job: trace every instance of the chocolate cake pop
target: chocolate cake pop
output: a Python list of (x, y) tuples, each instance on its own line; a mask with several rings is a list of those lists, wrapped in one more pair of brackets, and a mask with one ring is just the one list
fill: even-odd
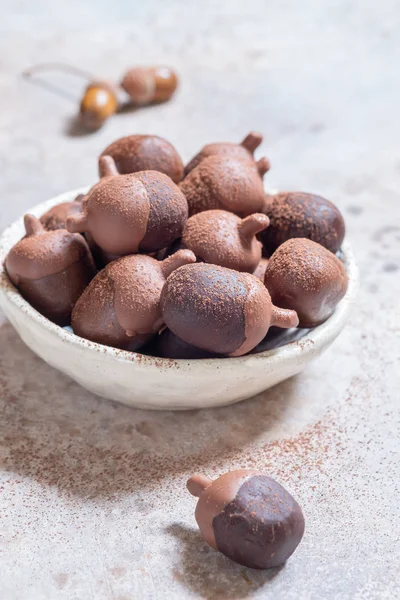
[[(127, 174), (136, 172), (149, 170), (158, 171), (167, 175), (176, 183), (180, 182), (183, 177), (183, 164), (181, 159), (174, 147), (166, 140), (158, 136), (152, 135), (132, 135), (118, 139), (111, 144), (102, 152), (101, 156), (110, 156), (114, 159), (117, 169), (120, 174)], [(99, 168), (100, 178), (108, 174), (108, 171), (103, 169), (103, 164), (99, 159)]]
[(260, 281), (264, 282), (265, 273), (268, 263), (268, 259), (263, 257), (262, 257), (259, 262), (257, 266), (253, 272), (253, 275), (259, 279), (260, 279)]
[(341, 246), (345, 233), (345, 226), (343, 218), (337, 207), (329, 201), (317, 195), (299, 192), (284, 192), (268, 197), (266, 213), (270, 219), (270, 227), (259, 236), (268, 257), (283, 243), (290, 238), (307, 238), (320, 244), (332, 252), (337, 252)]
[[(212, 155), (202, 160), (199, 165), (190, 172), (181, 183), (180, 187), (187, 199), (189, 207), (189, 215), (212, 209), (221, 209), (229, 211), (241, 216), (246, 216), (258, 212), (265, 212), (266, 199), (263, 184), (258, 172), (250, 162), (227, 155)], [(265, 173), (268, 168), (265, 164)]]
[(67, 229), (72, 232), (89, 233), (95, 242), (106, 252), (120, 256), (139, 252), (154, 252), (167, 246), (181, 236), (184, 224), (187, 218), (188, 210), (186, 199), (177, 186), (164, 174), (154, 171), (143, 171), (126, 175), (118, 175), (112, 158), (104, 155), (100, 160), (107, 175), (89, 191), (84, 201), (82, 214), (67, 218)]
[(47, 231), (51, 231), (61, 229), (66, 229), (66, 221), (68, 217), (78, 214), (82, 209), (82, 201), (84, 197), (84, 194), (80, 194), (71, 202), (64, 202), (54, 206), (41, 216), (40, 220), (43, 226)]
[(140, 106), (168, 101), (174, 93), (178, 85), (178, 77), (174, 70), (166, 66), (158, 66), (154, 67), (135, 67), (128, 70), (124, 76), (120, 85), (126, 91), (134, 105)]
[[(197, 153), (185, 167), (185, 176), (203, 160), (203, 159), (213, 155), (228, 155), (243, 160), (252, 162), (254, 165), (255, 161), (253, 154), (257, 147), (261, 144), (263, 137), (259, 132), (250, 132), (240, 144), (225, 142), (227, 143), (215, 143), (207, 144), (198, 154)], [(262, 159), (263, 162), (268, 159)]]
[(27, 301), (39, 312), (52, 321), (62, 326), (68, 324), (71, 312), (76, 302), (94, 275), (95, 271), (93, 260), (88, 247), (83, 237), (79, 235), (69, 233), (64, 230), (46, 231), (40, 221), (32, 215), (26, 215), (24, 219), (26, 236), (11, 249), (5, 260), (5, 266), (10, 279)]
[(170, 330), (186, 342), (207, 351), (232, 356), (240, 356), (252, 350), (264, 337), (272, 324), (284, 328), (297, 326), (298, 320), (295, 311), (278, 309), (272, 305), (269, 293), (262, 283), (252, 275), (205, 263), (198, 263), (194, 265), (187, 265), (174, 272), (168, 277), (161, 295), (161, 307), (165, 323)]
[(346, 293), (348, 281), (346, 272), (342, 263), (334, 254), (319, 244), (304, 238), (294, 238), (283, 243), (274, 253), (270, 259), (266, 270), (264, 282), (271, 295), (272, 301), (281, 307), (295, 310), (299, 316), (300, 327), (313, 327), (323, 322), (331, 316), (337, 304)]
[(269, 225), (269, 218), (265, 215), (258, 212), (242, 219), (234, 214), (223, 210), (209, 210), (197, 214), (187, 219), (182, 236), (182, 246), (193, 251), (197, 258), (204, 262), (222, 266), (239, 271), (253, 272), (261, 258), (262, 246), (255, 236)]
[(223, 358), (223, 356), (215, 353), (200, 349), (186, 342), (177, 336), (171, 331), (169, 329), (165, 329), (160, 335), (156, 336), (149, 346), (143, 351), (147, 354), (158, 357), (176, 359), (194, 359), (217, 358)]
[(213, 481), (202, 475), (193, 475), (187, 482), (188, 491), (199, 499), (196, 506), (195, 517), (203, 537), (210, 546), (234, 561), (249, 568), (264, 569), (281, 566), (293, 553), (302, 539), (305, 527), (304, 517), (301, 508), (289, 492), (273, 479), (257, 471), (249, 470), (239, 470), (226, 473)]
[(173, 270), (183, 265), (195, 262), (195, 256), (188, 250), (182, 250), (161, 262), (145, 255), (134, 255), (121, 258), (109, 264), (96, 276), (78, 301), (72, 314), (71, 322), (74, 333), (89, 340), (118, 348), (133, 350), (145, 344), (163, 325), (160, 308), (160, 295), (166, 279)]

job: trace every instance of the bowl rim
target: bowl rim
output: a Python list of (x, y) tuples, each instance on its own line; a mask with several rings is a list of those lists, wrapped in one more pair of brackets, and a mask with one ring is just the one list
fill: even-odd
[[(256, 360), (270, 359), (274, 362), (290, 358), (294, 359), (301, 355), (303, 359), (326, 341), (337, 335), (345, 323), (356, 297), (358, 286), (358, 271), (351, 246), (348, 241), (343, 242), (342, 247), (343, 260), (348, 276), (348, 288), (344, 297), (337, 306), (334, 313), (325, 322), (310, 330), (302, 337), (277, 348), (256, 353), (237, 357), (201, 359), (180, 359), (156, 357), (132, 351), (121, 350), (84, 339), (50, 321), (31, 306), (20, 294), (10, 281), (4, 267), (4, 262), (9, 250), (15, 242), (10, 243), (8, 238), (16, 230), (23, 229), (23, 216), (21, 216), (3, 231), (0, 237), (0, 294), (18, 310), (22, 312), (39, 326), (44, 328), (63, 342), (80, 349), (91, 350), (108, 356), (113, 360), (127, 363), (140, 362), (141, 366), (155, 366), (159, 369), (173, 365), (190, 369), (201, 363), (202, 367), (210, 367), (218, 369), (232, 361), (240, 363)], [(65, 192), (31, 208), (28, 212), (38, 217), (57, 204), (73, 200), (79, 194), (86, 193), (91, 186), (86, 186), (73, 190)]]

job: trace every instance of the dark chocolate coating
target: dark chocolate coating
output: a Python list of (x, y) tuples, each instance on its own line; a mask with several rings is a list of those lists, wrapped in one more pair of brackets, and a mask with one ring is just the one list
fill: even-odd
[(295, 327), (298, 323), (297, 315), (292, 311), (283, 311), (273, 306), (268, 292), (262, 283), (252, 275), (205, 263), (198, 263), (194, 265), (187, 265), (178, 269), (168, 277), (161, 295), (161, 307), (165, 323), (172, 332), (189, 344), (213, 353), (240, 356), (252, 350), (264, 337), (271, 325), (278, 325), (282, 327)]
[(216, 155), (229, 156), (255, 163), (253, 154), (257, 147), (261, 144), (263, 137), (259, 132), (252, 132), (239, 144), (228, 142), (210, 143), (203, 147), (201, 151), (192, 158), (185, 168), (185, 176), (203, 160), (209, 156)]
[(345, 226), (343, 218), (337, 207), (329, 201), (317, 195), (300, 192), (283, 192), (269, 197), (265, 212), (270, 218), (270, 226), (259, 235), (262, 242), (267, 256), (271, 255), (282, 243), (291, 238), (306, 238), (318, 243), (334, 253), (338, 251), (343, 241), (345, 233)]
[(323, 322), (331, 316), (337, 304), (346, 293), (348, 281), (345, 269), (341, 261), (331, 252), (319, 244), (305, 238), (294, 238), (285, 242), (274, 252), (269, 261), (266, 269), (264, 281), (274, 303), (278, 306), (295, 310), (298, 314), (301, 327), (313, 327)]
[[(152, 135), (132, 135), (118, 139), (111, 144), (102, 152), (101, 156), (111, 156), (115, 161), (119, 174), (126, 174), (149, 170), (158, 171), (168, 176), (176, 183), (182, 181), (184, 169), (182, 161), (175, 148), (166, 140), (158, 136)], [(100, 177), (102, 173), (100, 169)]]
[(282, 565), (293, 553), (302, 539), (305, 527), (304, 518), (300, 507), (293, 497), (279, 484), (269, 477), (262, 475), (254, 475), (242, 484), (233, 500), (214, 518), (212, 523), (218, 550), (235, 562), (250, 568), (265, 569)]
[(247, 295), (247, 287), (240, 279), (235, 271), (206, 264), (198, 264), (180, 269), (169, 277), (163, 289), (161, 300), (163, 318), (168, 328), (185, 341), (190, 344), (208, 351), (223, 354), (229, 354), (241, 346), (245, 339), (245, 321), (244, 306)]
[(21, 294), (33, 307), (50, 320), (59, 325), (63, 326), (69, 323), (71, 312), (78, 299), (95, 274), (95, 266), (89, 249), (83, 237), (78, 234), (71, 234), (64, 230), (45, 231), (40, 221), (31, 215), (26, 215), (25, 222), (27, 235), (11, 249), (5, 261), (5, 267), (10, 278)]
[(170, 330), (166, 329), (152, 341), (148, 348), (146, 353), (155, 356), (174, 359), (194, 359), (217, 358), (221, 358), (224, 356), (201, 349), (186, 342), (177, 336)]
[(61, 229), (66, 229), (66, 222), (68, 217), (78, 214), (81, 210), (82, 206), (82, 202), (84, 195), (80, 193), (74, 201), (61, 203), (55, 206), (50, 209), (39, 218), (42, 224), (47, 231), (51, 231)]
[(180, 187), (188, 202), (190, 216), (206, 210), (217, 209), (227, 210), (241, 216), (246, 216), (258, 212), (265, 213), (266, 198), (262, 180), (256, 168), (248, 162), (228, 155), (212, 155), (201, 161), (199, 165), (190, 172), (181, 183)]

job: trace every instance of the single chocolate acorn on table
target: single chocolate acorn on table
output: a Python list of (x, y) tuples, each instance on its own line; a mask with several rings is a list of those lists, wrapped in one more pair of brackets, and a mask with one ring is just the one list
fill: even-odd
[(320, 324), (330, 317), (339, 301), (343, 298), (347, 290), (348, 278), (342, 262), (331, 252), (319, 244), (308, 239), (302, 238), (293, 238), (280, 245), (269, 260), (265, 275), (264, 281), (274, 303), (283, 308), (294, 309), (298, 313), (300, 327), (314, 327)]
[(190, 216), (206, 210), (221, 209), (229, 211), (241, 216), (247, 216), (257, 212), (266, 213), (266, 197), (263, 184), (262, 177), (269, 168), (269, 163), (267, 159), (261, 159), (258, 164), (258, 170), (248, 161), (229, 155), (212, 155), (202, 160), (185, 178), (179, 185), (188, 202)]
[(161, 262), (145, 255), (132, 255), (121, 258), (107, 265), (93, 280), (83, 293), (76, 305), (72, 314), (71, 325), (75, 334), (92, 341), (122, 349), (134, 350), (145, 344), (163, 325), (160, 307), (160, 295), (166, 279), (178, 267), (197, 261), (194, 254), (188, 250), (181, 250)]
[(339, 210), (334, 204), (318, 195), (300, 192), (283, 192), (272, 196), (268, 196), (266, 212), (270, 219), (270, 227), (260, 235), (266, 255), (270, 256), (282, 243), (291, 238), (307, 238), (320, 244), (335, 254), (340, 249), (345, 233), (345, 226), (343, 218)]
[[(184, 171), (182, 160), (174, 147), (167, 140), (155, 135), (130, 135), (119, 139), (107, 146), (100, 156), (110, 156), (114, 159), (117, 170), (120, 174), (127, 174), (136, 172), (149, 170), (158, 171), (167, 175), (177, 184), (182, 180)], [(99, 159), (99, 168), (100, 178), (108, 174), (108, 170)]]
[(256, 213), (242, 219), (234, 214), (223, 210), (210, 210), (196, 214), (187, 220), (183, 231), (181, 243), (182, 247), (192, 250), (199, 260), (239, 271), (246, 271), (250, 273), (254, 271), (261, 259), (262, 246), (255, 236), (269, 225), (269, 218), (264, 214)]
[(67, 220), (68, 218), (81, 212), (82, 208), (82, 201), (84, 197), (84, 194), (80, 194), (71, 202), (62, 202), (52, 207), (40, 217), (40, 222), (47, 231), (54, 231), (57, 229), (66, 229), (67, 225)]
[(203, 537), (210, 546), (234, 561), (249, 568), (264, 569), (281, 566), (293, 554), (303, 537), (305, 526), (304, 516), (300, 507), (290, 493), (273, 479), (257, 471), (249, 470), (238, 470), (226, 473), (213, 481), (202, 475), (194, 474), (187, 482), (188, 491), (194, 496), (199, 498), (195, 512), (195, 517)]
[(47, 232), (38, 218), (27, 214), (24, 219), (26, 236), (11, 249), (5, 260), (5, 265), (9, 278), (18, 289), (23, 297), (39, 312), (50, 320), (61, 326), (67, 325), (74, 305), (95, 274), (95, 266), (89, 249), (82, 235), (72, 234), (62, 229)]
[(208, 144), (202, 148), (202, 150), (192, 158), (185, 168), (185, 176), (204, 159), (213, 155), (227, 155), (255, 163), (254, 152), (261, 143), (264, 137), (258, 132), (250, 132), (240, 144), (225, 142)]
[(103, 172), (108, 174), (89, 191), (84, 200), (82, 214), (67, 218), (67, 229), (72, 232), (89, 233), (96, 244), (106, 252), (120, 256), (139, 252), (154, 252), (167, 246), (180, 237), (188, 215), (187, 201), (182, 193), (169, 177), (157, 171), (145, 171), (119, 176), (112, 157), (103, 155), (100, 159)]
[(240, 356), (249, 352), (263, 339), (271, 325), (285, 328), (296, 327), (298, 323), (297, 314), (292, 310), (285, 310), (273, 306), (268, 291), (259, 279), (252, 275), (205, 263), (198, 263), (193, 265), (187, 265), (174, 272), (168, 278), (161, 293), (161, 306), (164, 322), (171, 331), (186, 342), (196, 347), (207, 351), (230, 356)]

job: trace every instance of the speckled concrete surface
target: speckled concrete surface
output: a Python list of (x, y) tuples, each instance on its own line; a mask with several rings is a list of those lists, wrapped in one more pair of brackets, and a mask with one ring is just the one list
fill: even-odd
[[(358, 310), (334, 346), (303, 374), (254, 399), (229, 408), (180, 414), (137, 411), (93, 397), (34, 357), (5, 322), (0, 328), (0, 459), (2, 464), (0, 491), (0, 598), (7, 600), (77, 599), (81, 600), (282, 598), (288, 600), (400, 598), (399, 420), (400, 160), (399, 6), (397, 0), (328, 0), (236, 1), (195, 3), (179, 1), (81, 1), (21, 0), (2, 4), (0, 27), (0, 229), (32, 205), (62, 191), (88, 183), (96, 177), (95, 155), (114, 138), (130, 132), (155, 132), (173, 141), (186, 159), (208, 140), (239, 139), (253, 127), (265, 132), (264, 152), (270, 156), (273, 167), (268, 179), (271, 187), (313, 190), (333, 199), (343, 211), (363, 279)], [(308, 522), (303, 544), (283, 569), (262, 573), (241, 568), (205, 546), (196, 529), (193, 515), (194, 501), (185, 490), (185, 478), (196, 469), (212, 476), (234, 467), (262, 468), (290, 489), (302, 505)], [(87, 137), (67, 135), (74, 102), (23, 82), (18, 75), (23, 68), (43, 59), (69, 61), (101, 75), (116, 76), (135, 61), (172, 63), (180, 70), (183, 84), (173, 103), (116, 117), (98, 134)], [(45, 78), (73, 95), (80, 92), (75, 81), (51, 74)]]

